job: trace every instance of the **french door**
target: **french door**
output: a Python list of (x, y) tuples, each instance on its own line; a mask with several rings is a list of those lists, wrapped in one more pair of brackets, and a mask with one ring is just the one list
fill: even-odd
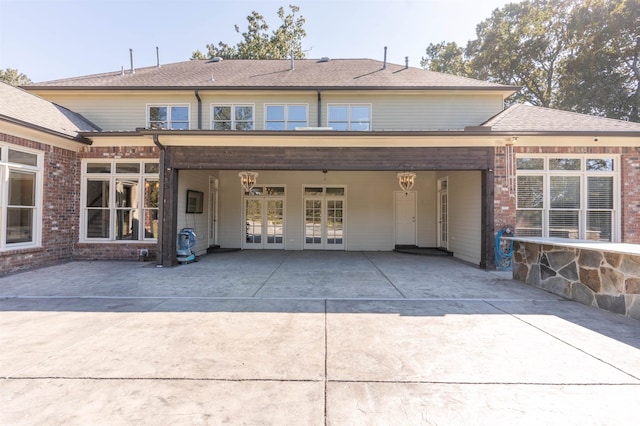
[(277, 188), (261, 187), (253, 189), (251, 194), (244, 195), (244, 213), (245, 229), (243, 241), (243, 248), (248, 249), (284, 249), (284, 196), (267, 195), (270, 194), (284, 195), (284, 188), (280, 187)]
[(310, 249), (339, 250), (344, 250), (345, 246), (345, 188), (341, 187), (304, 187), (304, 194), (305, 217), (304, 232), (304, 249)]
[(438, 179), (438, 247), (448, 249), (448, 219), (449, 215), (448, 196), (448, 178)]

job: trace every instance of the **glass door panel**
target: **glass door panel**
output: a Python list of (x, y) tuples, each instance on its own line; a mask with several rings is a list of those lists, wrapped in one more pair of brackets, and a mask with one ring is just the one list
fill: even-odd
[(305, 238), (304, 245), (308, 248), (321, 248), (323, 243), (322, 238), (322, 200), (316, 199), (305, 199)]
[(343, 248), (343, 200), (327, 200), (327, 205), (326, 238), (326, 244), (331, 248)]
[(267, 237), (266, 244), (273, 245), (278, 245), (282, 246), (284, 242), (283, 234), (284, 234), (283, 230), (284, 220), (283, 200), (275, 200), (267, 199), (267, 210), (266, 231)]
[(245, 215), (246, 225), (245, 246), (253, 246), (258, 245), (261, 247), (262, 243), (263, 227), (263, 213), (262, 209), (263, 203), (263, 199), (245, 199)]

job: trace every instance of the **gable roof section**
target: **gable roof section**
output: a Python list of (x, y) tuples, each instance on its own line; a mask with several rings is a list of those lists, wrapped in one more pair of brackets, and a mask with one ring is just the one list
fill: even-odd
[(0, 81), (0, 120), (8, 121), (17, 124), (78, 141), (88, 143), (88, 141), (80, 136), (80, 132), (102, 130), (79, 114), (20, 89)]
[(33, 84), (25, 87), (29, 89), (144, 89), (172, 88), (181, 89), (334, 89), (358, 89), (381, 90), (390, 89), (415, 90), (491, 90), (508, 92), (509, 96), (519, 89), (514, 86), (503, 85), (387, 63), (385, 70), (383, 62), (369, 59), (338, 59), (325, 61), (312, 59), (295, 60), (293, 71), (290, 60), (221, 60), (217, 62), (209, 60), (195, 60), (138, 69), (133, 73), (129, 70), (78, 77)]
[(523, 104), (518, 104), (511, 106), (484, 123), (483, 126), (490, 127), (493, 132), (575, 133), (635, 133), (640, 134), (640, 123), (601, 117)]

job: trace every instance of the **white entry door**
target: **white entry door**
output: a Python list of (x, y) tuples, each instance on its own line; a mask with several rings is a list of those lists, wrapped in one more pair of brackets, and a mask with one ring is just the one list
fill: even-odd
[(416, 192), (401, 192), (399, 191), (394, 193), (395, 197), (395, 245), (416, 245)]

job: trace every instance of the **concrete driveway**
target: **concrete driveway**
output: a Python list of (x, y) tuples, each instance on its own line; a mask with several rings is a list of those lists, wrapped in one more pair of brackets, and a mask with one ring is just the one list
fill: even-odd
[(158, 269), (154, 264), (129, 262), (76, 262), (0, 277), (0, 424), (217, 424), (352, 425), (357, 424), (616, 425), (637, 424), (640, 401), (640, 322), (564, 300), (510, 279), (509, 273), (483, 271), (447, 257), (428, 257), (386, 252), (316, 252), (246, 251), (203, 256), (198, 263)]

